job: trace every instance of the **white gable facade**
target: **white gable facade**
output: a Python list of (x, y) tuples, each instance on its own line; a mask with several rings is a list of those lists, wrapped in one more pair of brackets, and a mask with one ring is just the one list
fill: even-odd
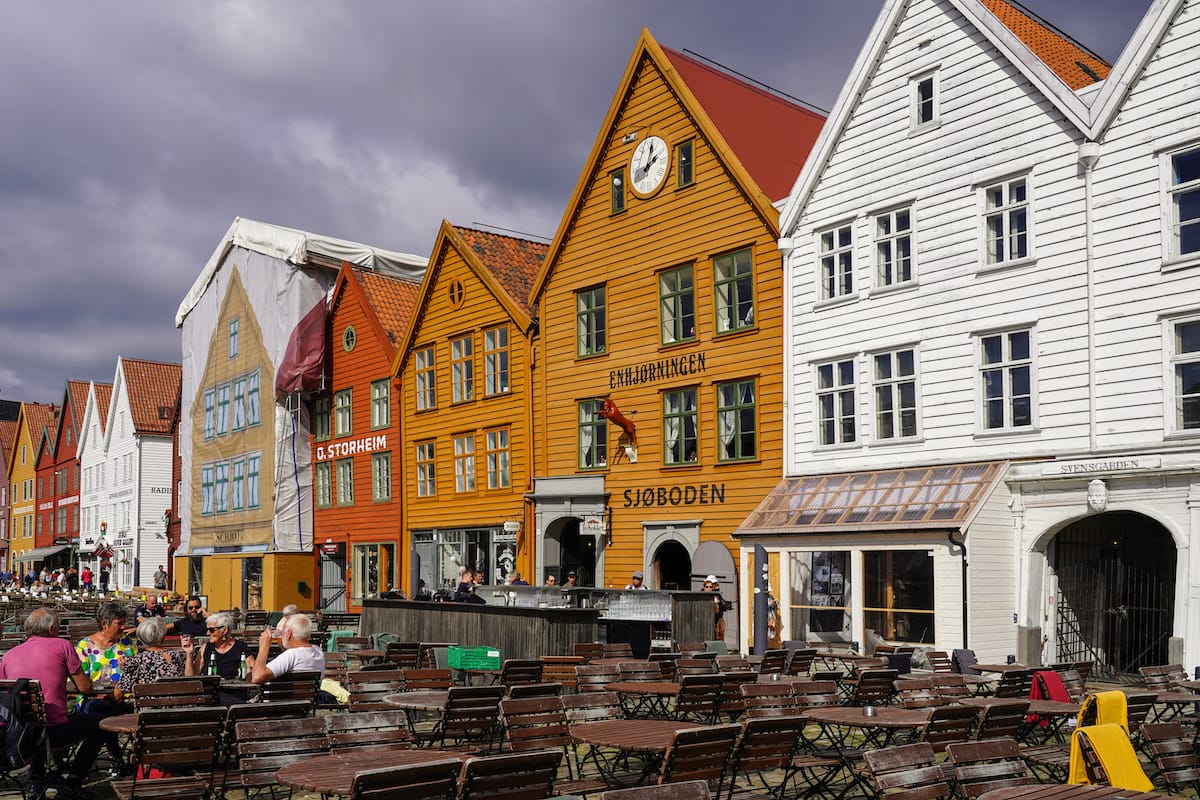
[(102, 421), (103, 414), (98, 405), (96, 386), (94, 382), (89, 385), (87, 400), (79, 431), (78, 456), (80, 463), (81, 484), (80, 493), (80, 542), (79, 551), (80, 565), (89, 564), (95, 573), (97, 564), (92, 554), (100, 538), (102, 522), (107, 528), (112, 517), (107, 488), (107, 460), (105, 430)]
[[(1200, 663), (1200, 652), (1184, 655), (1183, 638), (1198, 621), (1187, 603), (1187, 561), (1200, 518), (1189, 506), (1197, 450), (1186, 400), (1172, 394), (1189, 356), (1171, 352), (1174, 320), (1200, 316), (1200, 257), (1162, 258), (1171, 227), (1163, 185), (1170, 148), (1200, 141), (1196, 99), (1166, 87), (1196, 86), (1196, 65), (1185, 38), (1200, 36), (1195, 4), (1187, 5), (1096, 146), (1093, 114), (1107, 87), (1073, 93), (975, 0), (913, 0), (886, 5), (819, 143), (784, 210), (782, 235), (789, 320), (785, 363), (790, 369), (785, 474), (824, 480), (818, 493), (789, 480), (742, 527), (744, 567), (756, 542), (780, 553), (786, 639), (861, 641), (875, 635), (894, 643), (972, 649), (982, 662), (1014, 657), (1027, 664), (1092, 660), (1115, 672), (1172, 659)], [(1003, 479), (974, 494), (945, 476), (952, 467), (998, 464)]]

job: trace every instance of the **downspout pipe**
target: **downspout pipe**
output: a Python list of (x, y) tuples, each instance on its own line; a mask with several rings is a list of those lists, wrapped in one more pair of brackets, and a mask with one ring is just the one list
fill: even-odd
[(952, 547), (958, 547), (961, 552), (961, 583), (962, 605), (962, 647), (965, 649), (969, 647), (968, 626), (968, 569), (967, 550), (964, 538), (955, 539), (955, 533), (952, 531), (947, 533), (947, 539)]

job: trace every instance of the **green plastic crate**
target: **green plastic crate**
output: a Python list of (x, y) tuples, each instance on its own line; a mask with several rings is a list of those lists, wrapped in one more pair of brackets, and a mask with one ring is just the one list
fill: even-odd
[(452, 646), (448, 647), (448, 658), (449, 666), (456, 669), (477, 670), (486, 669), (499, 670), (501, 666), (501, 653), (499, 649), (490, 647), (473, 647)]

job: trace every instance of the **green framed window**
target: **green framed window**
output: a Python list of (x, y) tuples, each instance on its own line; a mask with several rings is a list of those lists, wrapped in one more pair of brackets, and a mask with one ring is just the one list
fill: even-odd
[(748, 248), (713, 258), (714, 278), (714, 295), (716, 311), (716, 332), (720, 334), (754, 327), (754, 300), (752, 251)]
[(698, 463), (698, 431), (697, 389), (693, 387), (678, 389), (663, 392), (663, 450), (664, 464), (670, 466)]
[(659, 273), (661, 340), (663, 344), (673, 344), (678, 342), (694, 340), (696, 336), (695, 321), (695, 287), (693, 266), (689, 264)]
[(600, 415), (604, 400), (594, 399), (578, 402), (578, 434), (579, 467), (583, 469), (599, 469), (607, 467), (607, 420)]
[(757, 458), (756, 403), (756, 387), (753, 378), (717, 384), (718, 461), (727, 462)]
[(582, 357), (606, 353), (606, 303), (605, 286), (601, 285), (576, 292), (577, 340), (577, 354)]

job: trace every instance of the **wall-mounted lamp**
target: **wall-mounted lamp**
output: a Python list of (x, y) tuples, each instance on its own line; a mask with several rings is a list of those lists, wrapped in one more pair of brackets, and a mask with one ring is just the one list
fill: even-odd
[(637, 140), (639, 134), (636, 131), (627, 133), (622, 137), (622, 143), (627, 144)]
[(621, 186), (622, 182), (620, 177), (616, 175), (612, 177), (613, 186), (618, 188)]

